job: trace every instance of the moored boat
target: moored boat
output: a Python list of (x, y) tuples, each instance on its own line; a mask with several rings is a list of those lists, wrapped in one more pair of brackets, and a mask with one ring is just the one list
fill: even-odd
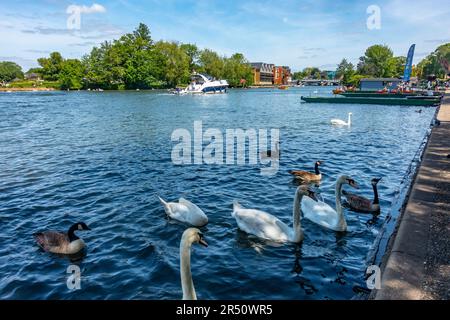
[(313, 103), (327, 103), (350, 104), (366, 104), (389, 105), (403, 105), (426, 106), (434, 106), (439, 104), (441, 100), (426, 100), (418, 99), (396, 98), (386, 98), (346, 97), (305, 97), (301, 96), (301, 99), (306, 102)]
[(185, 89), (179, 90), (174, 91), (173, 93), (180, 94), (205, 94), (222, 93), (226, 93), (228, 86), (228, 82), (225, 80), (217, 80), (213, 78), (203, 74), (198, 73), (194, 73), (191, 77), (191, 82)]

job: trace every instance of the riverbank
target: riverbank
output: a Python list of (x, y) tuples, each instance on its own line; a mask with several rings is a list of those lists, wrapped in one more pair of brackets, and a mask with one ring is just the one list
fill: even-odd
[(381, 289), (373, 292), (371, 297), (378, 300), (392, 300), (396, 299), (409, 300), (440, 299), (449, 299), (450, 259), (450, 158), (448, 158), (450, 151), (450, 94), (447, 93), (441, 105), (437, 116), (438, 124), (433, 128), (416, 177), (411, 188), (411, 192), (397, 229), (390, 241), (389, 249), (382, 262)]
[(0, 88), (0, 92), (26, 92), (45, 91), (55, 91), (58, 89), (50, 88), (45, 88), (39, 87), (35, 88), (31, 87), (32, 88)]

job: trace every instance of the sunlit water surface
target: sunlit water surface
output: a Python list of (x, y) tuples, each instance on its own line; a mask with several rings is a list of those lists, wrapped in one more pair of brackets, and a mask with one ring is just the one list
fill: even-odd
[[(204, 96), (175, 96), (159, 92), (3, 93), (0, 99), (0, 299), (178, 299), (182, 296), (179, 273), (179, 242), (185, 225), (168, 221), (156, 195), (172, 200), (182, 196), (199, 205), (209, 215), (210, 223), (203, 229), (209, 248), (194, 246), (192, 257), (192, 270), (199, 299), (349, 299), (354, 295), (353, 286), (365, 286), (364, 274), (368, 254), (397, 194), (400, 182), (426, 133), (435, 110), (430, 107), (417, 114), (418, 107), (363, 105), (306, 104), (300, 102), (300, 97), (316, 90), (325, 95), (331, 88), (312, 88), (288, 89), (232, 90), (226, 95)], [(276, 246), (250, 237), (238, 230), (231, 214), (233, 200), (237, 199), (245, 206), (264, 210), (291, 224), (293, 196), (296, 187), (287, 171), (291, 169), (311, 169), (317, 159), (325, 160), (320, 191), (326, 202), (333, 204), (335, 179), (341, 174), (350, 175), (360, 183), (360, 194), (372, 198), (372, 190), (369, 182), (372, 177), (384, 177), (379, 185), (382, 211), (378, 218), (345, 210), (349, 232), (336, 233), (304, 220), (305, 239), (301, 245), (288, 244)], [(178, 128), (185, 128), (192, 133), (194, 121), (201, 121), (205, 130), (209, 128), (281, 129), (281, 161), (278, 173), (274, 177), (261, 176), (259, 165), (174, 165), (171, 161), (171, 133)], [(79, 234), (87, 244), (86, 256), (76, 261), (42, 252), (31, 238), (34, 232), (47, 229), (65, 230), (75, 221), (85, 221), (93, 230)], [(81, 290), (71, 291), (66, 287), (67, 267), (73, 263), (79, 265), (82, 273)], [(352, 128), (335, 128), (330, 125), (331, 118), (347, 119), (347, 112), (353, 112)]]

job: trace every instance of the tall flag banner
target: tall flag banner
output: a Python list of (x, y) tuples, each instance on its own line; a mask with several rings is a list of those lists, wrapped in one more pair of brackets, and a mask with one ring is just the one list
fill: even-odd
[(414, 45), (413, 43), (409, 49), (406, 62), (404, 73), (403, 80), (404, 81), (406, 82), (410, 80), (411, 73), (412, 69), (412, 65), (415, 47), (415, 43)]

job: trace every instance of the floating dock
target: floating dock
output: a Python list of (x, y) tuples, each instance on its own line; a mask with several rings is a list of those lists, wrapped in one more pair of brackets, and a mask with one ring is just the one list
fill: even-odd
[(313, 103), (323, 103), (346, 104), (365, 104), (388, 105), (397, 105), (420, 106), (435, 106), (440, 103), (440, 99), (419, 99), (397, 98), (386, 98), (356, 97), (306, 97), (302, 96), (301, 99), (306, 102)]

